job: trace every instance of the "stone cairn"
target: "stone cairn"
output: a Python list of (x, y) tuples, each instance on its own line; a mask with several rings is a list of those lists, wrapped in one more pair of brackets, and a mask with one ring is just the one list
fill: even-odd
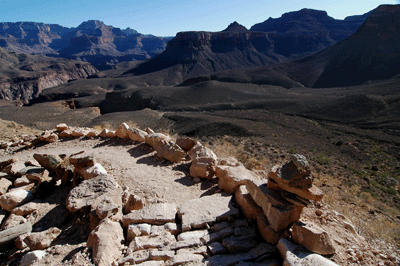
[[(303, 209), (312, 201), (321, 201), (323, 192), (312, 184), (312, 175), (306, 157), (292, 154), (289, 163), (274, 166), (270, 173), (249, 171), (234, 158), (219, 158), (209, 149), (193, 139), (181, 138), (174, 141), (168, 136), (150, 129), (142, 130), (130, 127), (124, 122), (116, 131), (69, 127), (64, 124), (57, 125), (56, 130), (46, 131), (37, 136), (25, 136), (23, 140), (12, 143), (0, 143), (3, 148), (14, 147), (21, 145), (31, 148), (42, 143), (51, 143), (63, 138), (93, 137), (130, 139), (136, 142), (143, 142), (153, 147), (158, 157), (176, 163), (191, 160), (190, 176), (197, 180), (218, 178), (218, 187), (225, 192), (190, 200), (182, 206), (170, 203), (160, 203), (146, 204), (143, 199), (130, 192), (128, 188), (121, 188), (92, 155), (81, 153), (64, 156), (41, 154), (34, 154), (35, 161), (22, 162), (15, 158), (0, 162), (2, 174), (0, 181), (0, 220), (1, 225), (0, 244), (14, 242), (17, 248), (32, 250), (22, 258), (21, 265), (29, 265), (45, 256), (45, 250), (55, 242), (62, 231), (55, 226), (43, 231), (32, 232), (32, 224), (36, 223), (38, 204), (35, 198), (44, 199), (59, 185), (73, 185), (66, 200), (66, 207), (70, 213), (89, 213), (91, 231), (86, 245), (93, 250), (93, 262), (97, 265), (177, 265), (185, 264), (200, 265), (280, 265), (283, 260), (285, 265), (336, 265), (320, 255), (301, 251), (292, 241), (296, 242), (321, 255), (332, 255), (335, 251), (329, 236), (308, 230), (306, 225), (298, 223)], [(238, 219), (239, 210), (234, 201), (247, 219)]]

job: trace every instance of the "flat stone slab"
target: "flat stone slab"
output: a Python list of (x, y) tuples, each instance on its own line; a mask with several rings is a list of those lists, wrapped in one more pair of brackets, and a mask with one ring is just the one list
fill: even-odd
[(146, 223), (154, 225), (161, 225), (172, 222), (175, 222), (175, 218), (177, 210), (176, 204), (170, 203), (158, 203), (154, 204), (148, 205), (143, 208), (139, 210), (134, 211), (126, 215), (124, 215), (122, 220), (124, 228), (128, 228), (129, 224), (136, 223), (134, 224)]
[(131, 242), (129, 246), (129, 248), (133, 251), (141, 250), (146, 249), (159, 249), (169, 245), (175, 242), (176, 242), (176, 240), (174, 236), (170, 233), (166, 231), (164, 231), (159, 233), (147, 236), (139, 236), (134, 238)]
[(111, 191), (118, 187), (118, 185), (115, 180), (111, 177), (107, 175), (101, 175), (91, 179), (84, 181), (76, 187), (71, 190), (66, 200), (66, 206), (69, 211), (74, 212), (78, 211), (91, 206), (95, 201), (98, 198), (107, 192)]
[(182, 231), (187, 231), (192, 228), (197, 229), (206, 227), (206, 224), (213, 224), (219, 221), (223, 220), (227, 220), (231, 217), (237, 217), (239, 214), (239, 210), (232, 205), (232, 196), (224, 193), (222, 194), (215, 194), (210, 196), (206, 196), (196, 199), (191, 200), (186, 203), (179, 209), (178, 214), (182, 222)]

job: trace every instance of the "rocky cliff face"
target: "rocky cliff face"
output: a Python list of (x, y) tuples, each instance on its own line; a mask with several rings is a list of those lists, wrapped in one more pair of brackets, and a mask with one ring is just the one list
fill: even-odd
[(271, 18), (261, 23), (259, 23), (250, 28), (251, 31), (260, 31), (268, 33), (275, 45), (275, 52), (283, 55), (287, 57), (298, 57), (311, 54), (330, 46), (337, 42), (346, 38), (356, 31), (358, 27), (362, 24), (368, 15), (368, 13), (360, 16), (353, 16), (342, 20), (338, 20), (328, 16), (325, 11), (321, 11), (309, 9), (303, 9), (299, 11), (287, 13), (276, 19)]
[(74, 79), (85, 78), (97, 72), (97, 69), (88, 63), (62, 59), (54, 59), (46, 57), (30, 56), (12, 53), (8, 52), (0, 48), (0, 68), (1, 72), (0, 79), (0, 99), (9, 100), (15, 100), (27, 103), (32, 99), (38, 97), (42, 90), (48, 88), (60, 85)]
[(217, 32), (180, 32), (169, 42), (165, 51), (154, 58), (135, 69), (129, 72), (140, 74), (144, 74), (172, 67), (179, 68), (180, 75), (184, 78), (188, 78), (224, 70), (236, 68), (243, 68), (264, 65), (284, 61), (286, 58), (273, 52), (273, 43), (267, 34), (262, 32), (251, 32), (241, 25), (233, 23), (225, 31)]
[(0, 45), (8, 50), (20, 53), (39, 54), (87, 61), (98, 66), (114, 64), (119, 62), (135, 60), (143, 60), (148, 59), (164, 50), (170, 38), (165, 38), (148, 35), (143, 35), (132, 29), (128, 28), (124, 30), (106, 25), (102, 22), (97, 20), (90, 20), (83, 23), (76, 28), (68, 28), (55, 24), (49, 24), (30, 22), (4, 23), (0, 23)]

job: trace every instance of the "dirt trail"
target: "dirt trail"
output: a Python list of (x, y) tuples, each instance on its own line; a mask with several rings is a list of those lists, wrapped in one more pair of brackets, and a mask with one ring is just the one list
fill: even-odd
[(114, 177), (121, 186), (128, 186), (132, 192), (141, 196), (145, 199), (147, 203), (156, 202), (173, 202), (180, 206), (189, 200), (200, 197), (201, 195), (212, 194), (217, 188), (215, 183), (211, 182), (196, 183), (188, 176), (189, 166), (184, 162), (178, 165), (173, 165), (167, 161), (156, 158), (154, 150), (149, 145), (134, 143), (133, 141), (114, 138), (112, 139), (75, 139), (55, 142), (31, 149), (18, 151), (14, 153), (8, 153), (3, 150), (0, 151), (0, 162), (15, 156), (24, 161), (32, 160), (35, 153), (56, 155), (63, 154), (70, 155), (82, 151), (94, 155), (97, 161), (106, 169), (108, 173)]

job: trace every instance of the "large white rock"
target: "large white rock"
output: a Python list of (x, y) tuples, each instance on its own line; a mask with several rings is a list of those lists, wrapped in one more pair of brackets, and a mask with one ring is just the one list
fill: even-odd
[(281, 256), (284, 261), (283, 265), (288, 266), (306, 265), (309, 266), (339, 266), (331, 261), (325, 258), (320, 255), (313, 253), (306, 252), (301, 250), (300, 246), (297, 245), (283, 238), (281, 238), (277, 246)]
[(35, 250), (37, 251), (32, 251), (24, 255), (21, 260), (19, 265), (22, 266), (29, 266), (34, 264), (42, 259), (47, 253), (45, 251), (39, 250)]
[(135, 128), (129, 128), (128, 131), (128, 138), (134, 141), (140, 142), (144, 142), (146, 141), (146, 137), (148, 134), (148, 133), (139, 129)]
[(13, 208), (28, 202), (32, 200), (34, 196), (32, 192), (19, 188), (21, 189), (16, 189), (9, 192), (5, 194), (0, 197), (0, 204), (1, 208), (9, 212), (11, 212)]
[(119, 222), (114, 222), (107, 218), (102, 220), (95, 230), (93, 230), (89, 236), (87, 243), (88, 247), (92, 248), (93, 252), (93, 260), (96, 265), (101, 266), (107, 266), (112, 265), (113, 262), (120, 258), (122, 254), (121, 247), (122, 242), (124, 241), (123, 230)]
[(128, 136), (128, 131), (130, 127), (126, 123), (122, 123), (118, 128), (115, 133), (115, 136), (119, 138), (126, 139), (130, 136)]
[(194, 147), (190, 149), (188, 153), (191, 160), (194, 160), (200, 158), (211, 158), (217, 160), (218, 160), (218, 158), (214, 152), (210, 149), (204, 146), (199, 142), (197, 142), (197, 143)]
[(107, 172), (100, 163), (97, 163), (92, 166), (87, 166), (83, 168), (79, 169), (77, 169), (79, 174), (84, 178), (84, 180), (92, 179), (93, 178), (102, 175), (107, 175)]

